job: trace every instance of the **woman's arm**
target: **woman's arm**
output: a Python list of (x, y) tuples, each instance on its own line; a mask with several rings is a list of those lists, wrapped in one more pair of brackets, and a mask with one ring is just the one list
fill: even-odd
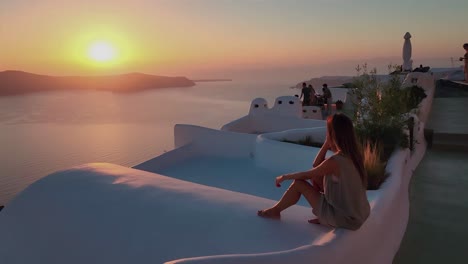
[(328, 150), (330, 150), (329, 144), (328, 142), (328, 138), (327, 138), (319, 151), (319, 152), (314, 160), (313, 165), (313, 167), (316, 167), (320, 165), (325, 159), (326, 154)]
[(327, 134), (325, 141), (315, 159), (313, 163), (313, 167), (316, 167), (320, 165), (325, 159), (326, 154), (328, 150), (335, 152), (337, 151), (332, 145), (330, 140), (329, 139)]
[(333, 157), (331, 157), (323, 162), (318, 166), (312, 169), (307, 171), (288, 174), (282, 175), (276, 178), (276, 185), (279, 186), (283, 181), (288, 180), (301, 180), (314, 179), (314, 178), (326, 175), (336, 175), (337, 169), (338, 164), (337, 163)]

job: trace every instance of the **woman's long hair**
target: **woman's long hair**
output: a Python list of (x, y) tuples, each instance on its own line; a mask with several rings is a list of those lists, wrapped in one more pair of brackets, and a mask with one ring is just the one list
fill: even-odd
[(362, 150), (357, 140), (352, 122), (346, 115), (342, 114), (335, 114), (327, 118), (327, 128), (329, 135), (335, 143), (338, 149), (340, 149), (342, 153), (350, 157), (359, 174), (360, 174), (361, 180), (364, 187), (367, 188), (367, 176), (366, 172), (364, 168), (363, 155)]

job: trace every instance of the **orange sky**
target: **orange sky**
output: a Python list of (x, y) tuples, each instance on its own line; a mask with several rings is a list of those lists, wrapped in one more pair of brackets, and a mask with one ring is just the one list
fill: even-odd
[[(409, 30), (413, 36), (413, 56), (416, 64), (418, 59), (443, 58), (450, 65), (450, 57), (462, 56), (461, 44), (468, 42), (468, 28), (461, 27), (468, 8), (468, 1), (450, 0), (440, 3), (430, 0), (420, 5), (399, 0), (384, 4), (368, 0), (358, 0), (353, 3), (338, 0), (294, 1), (289, 4), (284, 1), (242, 0), (238, 1), (190, 0), (123, 1), (97, 0), (91, 1), (45, 0), (39, 1), (8, 0), (0, 2), (0, 70), (13, 69), (55, 75), (102, 74), (138, 71), (157, 74), (186, 75), (205, 75), (215, 72), (237, 70), (245, 68), (293, 67), (300, 65), (338, 64), (342, 61), (363, 61), (378, 57), (384, 61), (391, 57), (399, 64), (404, 33)], [(87, 56), (88, 45), (97, 40), (103, 40), (112, 44), (118, 51), (118, 57), (112, 63), (100, 64), (91, 62)]]

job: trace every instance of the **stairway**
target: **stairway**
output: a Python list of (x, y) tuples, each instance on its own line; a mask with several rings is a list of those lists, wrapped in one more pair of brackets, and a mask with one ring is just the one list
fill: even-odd
[(456, 133), (452, 133), (436, 132), (433, 134), (432, 143), (432, 148), (435, 150), (444, 150), (463, 151), (467, 151), (468, 153), (468, 134)]
[(426, 134), (428, 138), (432, 138), (432, 147), (436, 149), (447, 150), (457, 150), (468, 151), (468, 97), (462, 97), (455, 95), (452, 97), (436, 97), (433, 102), (432, 109), (428, 123), (426, 126)]

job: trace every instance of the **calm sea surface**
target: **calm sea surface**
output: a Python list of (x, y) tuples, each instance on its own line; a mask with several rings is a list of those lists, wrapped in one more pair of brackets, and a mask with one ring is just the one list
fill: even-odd
[(51, 92), (9, 97), (0, 97), (0, 204), (6, 204), (17, 194), (33, 182), (55, 171), (65, 169), (75, 165), (92, 162), (108, 162), (131, 167), (173, 149), (173, 128), (176, 123), (194, 124), (219, 129), (222, 125), (248, 113), (251, 100), (256, 97), (265, 97), (271, 106), (276, 96), (296, 94), (297, 90), (288, 89), (291, 83), (245, 82), (233, 82), (198, 83), (195, 87), (185, 88), (169, 88), (129, 94), (119, 94), (108, 92), (90, 91), (84, 92)]

